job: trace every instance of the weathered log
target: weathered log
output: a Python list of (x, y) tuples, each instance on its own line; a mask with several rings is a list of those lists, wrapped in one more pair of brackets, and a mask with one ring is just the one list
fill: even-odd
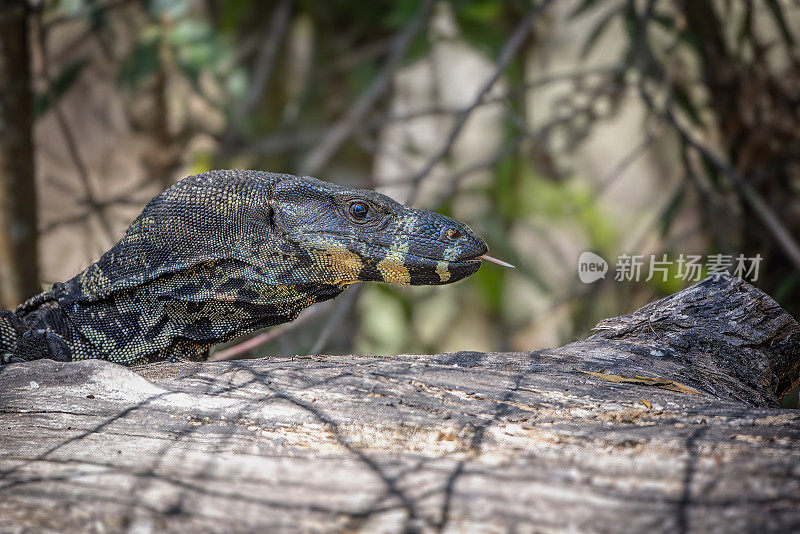
[(776, 409), (778, 398), (800, 378), (800, 326), (768, 296), (744, 282), (726, 277), (708, 280), (629, 315), (603, 321), (592, 337), (560, 348), (524, 353), (464, 353), (389, 357), (325, 356), (205, 363), (154, 364), (133, 370), (98, 360), (67, 364), (44, 360), (6, 366), (0, 372), (0, 530), (5, 531), (317, 531), (598, 531), (602, 532), (745, 531), (791, 532), (800, 529), (800, 411)]

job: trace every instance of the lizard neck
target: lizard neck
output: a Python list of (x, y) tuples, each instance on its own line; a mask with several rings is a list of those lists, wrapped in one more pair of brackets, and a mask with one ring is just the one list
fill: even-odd
[[(163, 359), (204, 359), (212, 346), (259, 329), (293, 320), (305, 308), (315, 303), (337, 297), (345, 288), (339, 285), (314, 283), (290, 284), (274, 284), (274, 276), (263, 276), (250, 266), (238, 262), (224, 261), (207, 263), (161, 277), (153, 281), (97, 298), (85, 293), (86, 283), (78, 277), (70, 281), (60, 301), (72, 321), (102, 358), (128, 365)], [(102, 331), (93, 325), (105, 325)]]

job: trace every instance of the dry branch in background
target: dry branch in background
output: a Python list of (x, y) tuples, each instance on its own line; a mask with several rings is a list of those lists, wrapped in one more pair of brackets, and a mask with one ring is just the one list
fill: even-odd
[(35, 21), (35, 32), (41, 57), (41, 75), (44, 81), (48, 98), (57, 123), (66, 145), (69, 156), (71, 158), (83, 189), (83, 201), (88, 207), (87, 214), (97, 216), (108, 243), (114, 243), (117, 237), (112, 227), (105, 205), (99, 202), (90, 178), (89, 169), (82, 156), (78, 144), (79, 136), (74, 133), (61, 106), (59, 99), (55, 92), (54, 84), (50, 69), (47, 27), (42, 20), (40, 12), (31, 19)]
[(301, 173), (312, 175), (319, 171), (330, 159), (339, 148), (352, 134), (354, 130), (361, 122), (372, 108), (386, 93), (391, 85), (392, 76), (400, 65), (400, 63), (413, 40), (426, 26), (427, 21), (435, 4), (434, 0), (426, 0), (417, 14), (394, 39), (388, 57), (380, 71), (364, 94), (357, 98), (339, 122), (337, 122), (315, 146), (306, 157), (301, 167)]
[(504, 45), (498, 57), (495, 68), (490, 77), (484, 82), (471, 102), (459, 115), (451, 129), (445, 141), (435, 153), (428, 160), (425, 164), (410, 180), (414, 187), (410, 191), (405, 203), (411, 205), (413, 204), (419, 191), (418, 184), (427, 176), (437, 163), (445, 157), (452, 147), (474, 109), (478, 107), (501, 76), (512, 59), (516, 56), (520, 49), (527, 40), (533, 28), (534, 21), (543, 11), (552, 0), (543, 0), (523, 18)]

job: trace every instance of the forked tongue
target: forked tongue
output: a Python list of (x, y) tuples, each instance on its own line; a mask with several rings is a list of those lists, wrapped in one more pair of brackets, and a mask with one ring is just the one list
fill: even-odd
[(502, 266), (510, 268), (515, 268), (515, 266), (511, 264), (484, 254), (485, 255), (479, 256), (479, 260), (480, 259), (495, 263)]

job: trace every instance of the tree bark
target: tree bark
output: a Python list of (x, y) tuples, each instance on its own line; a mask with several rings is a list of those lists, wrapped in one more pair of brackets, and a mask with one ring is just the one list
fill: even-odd
[(800, 412), (776, 408), (779, 396), (800, 378), (800, 325), (763, 292), (734, 278), (710, 279), (631, 314), (601, 322), (592, 337), (558, 348), (522, 353), (461, 353), (388, 357), (360, 356), (316, 356), (205, 363), (164, 363), (129, 369), (99, 360), (67, 364), (44, 360), (6, 366), (0, 373), (0, 523), (12, 530), (97, 531), (401, 531), (790, 532), (800, 529)]
[(29, 297), (40, 291), (37, 246), (37, 207), (34, 174), (32, 130), (33, 114), (28, 33), (28, 10), (26, 2), (19, 0), (0, 0), (0, 308), (12, 309)]

